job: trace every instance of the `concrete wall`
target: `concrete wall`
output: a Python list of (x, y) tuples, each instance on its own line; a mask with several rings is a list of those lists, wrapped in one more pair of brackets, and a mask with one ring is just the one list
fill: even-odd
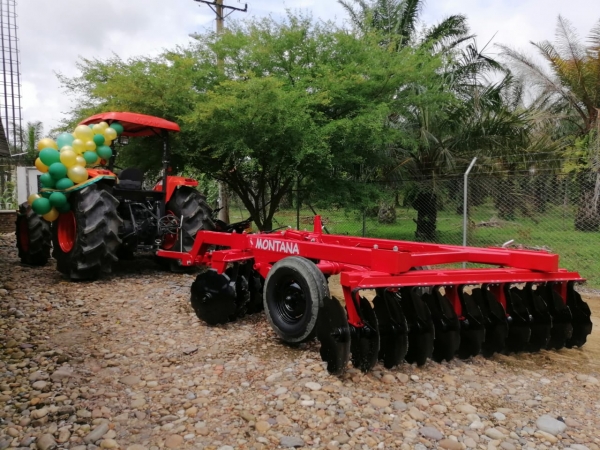
[(0, 210), (0, 233), (15, 233), (15, 224), (17, 215), (17, 211), (6, 211)]

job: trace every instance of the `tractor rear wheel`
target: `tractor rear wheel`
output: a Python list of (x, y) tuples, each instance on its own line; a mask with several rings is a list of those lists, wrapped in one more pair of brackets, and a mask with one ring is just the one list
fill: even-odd
[(45, 265), (50, 257), (51, 243), (51, 232), (50, 223), (34, 212), (31, 207), (26, 203), (22, 203), (19, 208), (16, 223), (16, 235), (18, 255), (22, 263), (27, 265), (38, 266)]
[(268, 320), (276, 334), (285, 342), (289, 344), (297, 344), (311, 340), (315, 337), (317, 331), (316, 326), (319, 309), (323, 306), (323, 299), (330, 296), (328, 285), (323, 274), (314, 263), (303, 257), (294, 256), (283, 259), (275, 263), (267, 275), (264, 290), (264, 309)]
[[(168, 234), (163, 237), (163, 242), (161, 246), (163, 250), (188, 252), (192, 249), (197, 231), (203, 230), (214, 230), (215, 226), (210, 217), (212, 212), (206, 201), (206, 198), (197, 190), (186, 186), (182, 186), (175, 190), (170, 200), (166, 205), (166, 209), (167, 213), (176, 217), (178, 221), (183, 218), (179, 234)], [(157, 257), (157, 261), (160, 266), (171, 271), (179, 271), (182, 269), (174, 259)]]
[(118, 200), (112, 195), (110, 186), (97, 183), (88, 186), (70, 195), (69, 202), (71, 209), (68, 213), (62, 213), (53, 224), (53, 255), (57, 262), (57, 269), (68, 278), (74, 280), (93, 280), (97, 278), (103, 273), (110, 273), (112, 269), (112, 264), (118, 261), (117, 253), (121, 242), (118, 233), (122, 220), (117, 214)]

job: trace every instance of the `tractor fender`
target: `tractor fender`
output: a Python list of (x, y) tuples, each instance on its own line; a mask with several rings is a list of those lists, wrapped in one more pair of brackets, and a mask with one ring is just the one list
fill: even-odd
[[(177, 176), (167, 176), (167, 189), (165, 202), (169, 202), (175, 189), (181, 186), (185, 186), (194, 187), (198, 186), (198, 182), (194, 179)], [(161, 179), (155, 186), (153, 190), (156, 191), (162, 191), (163, 187), (163, 183)]]

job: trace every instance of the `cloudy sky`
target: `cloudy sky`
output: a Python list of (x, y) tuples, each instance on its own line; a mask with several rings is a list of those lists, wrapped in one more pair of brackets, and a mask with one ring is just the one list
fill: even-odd
[[(48, 132), (70, 108), (70, 101), (61, 90), (55, 74), (59, 72), (69, 76), (77, 75), (76, 61), (81, 57), (104, 58), (114, 53), (125, 58), (137, 55), (154, 55), (165, 49), (189, 42), (189, 33), (214, 29), (214, 14), (209, 7), (191, 0), (106, 0), (100, 1), (64, 0), (17, 0), (17, 7), (21, 58), (23, 116), (25, 121), (42, 121)], [(584, 37), (600, 17), (596, 8), (596, 16), (589, 0), (430, 0), (426, 3), (422, 18), (425, 24), (432, 24), (451, 14), (463, 13), (468, 16), (471, 28), (478, 36), (481, 47), (495, 35), (493, 42), (508, 44), (517, 48), (528, 50), (528, 42), (553, 38), (557, 16), (561, 14), (572, 22)], [(284, 13), (286, 8), (310, 11), (315, 18), (330, 19), (342, 24), (347, 18), (336, 0), (248, 0), (249, 13), (234, 13), (230, 19), (240, 19), (249, 15), (264, 16), (271, 14), (276, 17)], [(237, 0), (225, 0), (226, 4), (239, 7), (245, 5)]]

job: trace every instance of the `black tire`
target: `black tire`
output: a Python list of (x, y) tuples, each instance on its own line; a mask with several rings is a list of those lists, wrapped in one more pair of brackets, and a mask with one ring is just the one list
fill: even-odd
[(269, 322), (276, 333), (285, 343), (296, 344), (312, 340), (315, 336), (317, 331), (316, 326), (319, 309), (323, 306), (323, 298), (330, 296), (329, 289), (325, 277), (315, 264), (303, 257), (294, 256), (283, 259), (274, 264), (267, 276), (264, 289), (264, 309)]
[[(72, 194), (69, 199), (71, 212), (60, 216), (53, 224), (53, 256), (57, 261), (57, 268), (63, 275), (72, 280), (95, 280), (103, 273), (110, 273), (112, 269), (112, 264), (118, 261), (117, 253), (121, 242), (117, 232), (123, 221), (117, 214), (118, 201), (111, 193), (111, 187), (100, 183), (96, 183)], [(59, 239), (60, 230), (64, 227), (68, 220), (74, 221), (75, 227), (73, 243), (71, 248)]]
[[(201, 230), (215, 230), (215, 225), (211, 219), (212, 210), (208, 205), (205, 197), (197, 190), (187, 186), (182, 186), (175, 190), (170, 200), (166, 205), (166, 210), (172, 213), (176, 216), (178, 220), (183, 216), (183, 221), (182, 228), (178, 236), (173, 245), (166, 247), (163, 245), (162, 249), (180, 252), (178, 251), (182, 250), (186, 252), (192, 249), (197, 232)], [(180, 266), (178, 261), (168, 258), (163, 258), (157, 257), (156, 261), (163, 269), (175, 272), (185, 272), (188, 268)]]
[(23, 264), (34, 266), (42, 266), (46, 264), (50, 257), (51, 244), (52, 240), (50, 223), (46, 221), (32, 210), (28, 203), (23, 203), (19, 208), (16, 223), (16, 244), (18, 251), (18, 256)]

